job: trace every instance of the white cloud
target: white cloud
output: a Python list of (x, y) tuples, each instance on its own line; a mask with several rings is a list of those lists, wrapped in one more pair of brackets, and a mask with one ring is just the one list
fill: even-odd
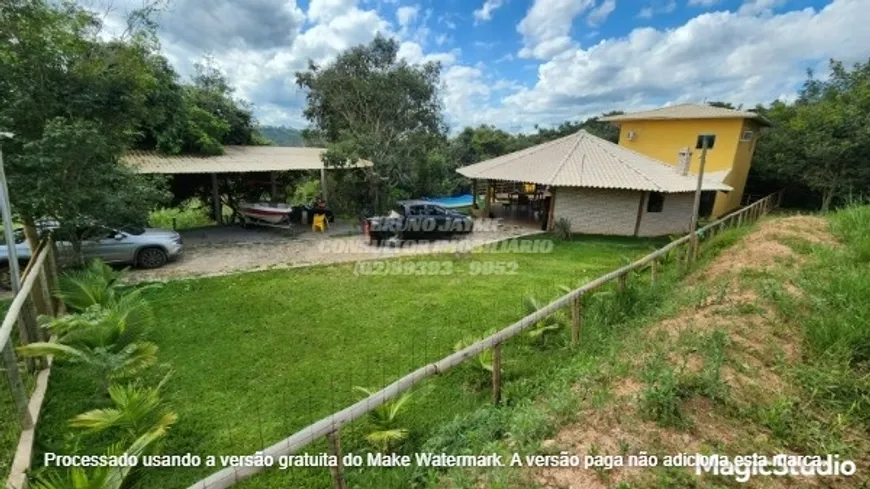
[(310, 21), (315, 21), (328, 22), (334, 18), (342, 15), (357, 6), (357, 0), (311, 0), (309, 6), (307, 14)]
[(478, 9), (474, 10), (473, 15), (475, 23), (487, 21), (491, 19), (493, 12), (503, 6), (505, 0), (486, 0), (482, 6)]
[[(441, 92), (446, 118), (453, 128), (487, 123), (511, 130), (531, 130), (535, 124), (548, 125), (616, 109), (634, 110), (687, 101), (722, 100), (749, 106), (781, 96), (792, 97), (803, 80), (806, 66), (816, 67), (821, 77), (829, 57), (849, 63), (870, 58), (870, 13), (864, 0), (834, 0), (822, 10), (807, 9), (775, 14), (776, 2), (757, 0), (745, 2), (743, 12), (710, 12), (670, 29), (636, 28), (624, 37), (605, 39), (581, 49), (578, 39), (589, 42), (583, 33), (572, 34), (570, 25), (585, 13), (588, 19), (606, 0), (536, 0), (518, 27), (523, 43), (523, 55), (540, 59), (520, 63), (503, 50), (490, 50), (484, 62), (472, 66), (462, 65), (460, 49), (449, 50), (444, 32), (449, 23), (469, 20), (452, 13), (435, 14), (433, 44), (446, 45), (432, 50), (425, 41), (427, 12), (419, 10), (408, 34), (390, 25), (394, 8), (383, 9), (384, 0), (311, 0), (305, 16), (294, 0), (209, 0), (208, 8), (233, 15), (218, 21), (206, 14), (192, 16), (204, 6), (200, 0), (176, 0), (176, 6), (158, 22), (165, 55), (183, 75), (188, 75), (192, 64), (211, 52), (237, 88), (237, 95), (255, 103), (255, 115), (264, 123), (303, 126), (304, 93), (295, 86), (295, 72), (306, 68), (309, 57), (322, 65), (349, 47), (370, 42), (378, 32), (400, 40), (400, 56), (410, 62), (440, 61), (443, 65)], [(667, 0), (643, 3), (658, 12), (670, 5)], [(391, 16), (386, 19), (370, 6), (375, 3)], [(181, 13), (189, 14), (190, 22), (175, 22)], [(117, 19), (109, 18), (110, 28), (124, 25)], [(520, 83), (519, 78), (532, 75), (532, 83)], [(134, 5), (142, 0), (114, 0)], [(222, 20), (239, 17), (238, 23)]]
[(601, 4), (592, 10), (587, 17), (587, 23), (591, 26), (597, 26), (603, 23), (615, 9), (616, 5), (616, 0), (603, 0)]
[(870, 53), (870, 31), (863, 26), (870, 24), (870, 13), (864, 0), (836, 0), (819, 12), (810, 9), (760, 17), (752, 17), (729, 12), (705, 13), (674, 29), (660, 30), (647, 27), (634, 29), (626, 38), (605, 40), (587, 49), (574, 48), (541, 65), (536, 84), (504, 98), (504, 110), (523, 113), (527, 118), (544, 123), (610, 109), (631, 109), (644, 105), (658, 105), (668, 102), (699, 101), (705, 98), (723, 100), (749, 105), (770, 100), (780, 94), (792, 92), (804, 77), (804, 67), (809, 63), (815, 65), (831, 56), (849, 62), (866, 59)]
[(640, 18), (651, 18), (656, 15), (670, 13), (677, 9), (677, 0), (651, 0), (651, 2), (645, 7), (640, 10), (637, 16)]
[(399, 58), (407, 60), (410, 64), (417, 64), (429, 62), (440, 62), (442, 65), (447, 66), (454, 64), (457, 60), (461, 52), (458, 48), (452, 50), (448, 52), (440, 52), (425, 54), (422, 46), (416, 42), (410, 41), (405, 41), (400, 44), (398, 55)]
[(787, 0), (745, 0), (737, 12), (743, 15), (749, 15), (768, 14), (772, 12), (772, 10), (785, 4)]
[(397, 9), (396, 13), (397, 21), (401, 27), (406, 27), (410, 25), (417, 17), (419, 12), (419, 6), (402, 6)]
[(517, 27), (518, 32), (523, 36), (524, 46), (517, 55), (522, 58), (529, 58), (548, 59), (572, 47), (574, 43), (570, 36), (571, 27), (575, 17), (588, 9), (594, 4), (594, 0), (534, 0), (534, 3)]
[(689, 6), (696, 7), (708, 8), (718, 4), (721, 0), (689, 0), (688, 3)]

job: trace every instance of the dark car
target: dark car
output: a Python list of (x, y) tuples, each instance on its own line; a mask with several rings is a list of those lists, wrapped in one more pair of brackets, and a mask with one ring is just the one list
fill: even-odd
[(411, 240), (428, 240), (449, 237), (455, 234), (469, 233), (473, 231), (473, 221), (471, 217), (426, 201), (417, 200), (399, 201), (388, 216), (377, 216), (366, 219), (364, 223), (364, 230), (371, 243), (379, 244), (388, 239)]

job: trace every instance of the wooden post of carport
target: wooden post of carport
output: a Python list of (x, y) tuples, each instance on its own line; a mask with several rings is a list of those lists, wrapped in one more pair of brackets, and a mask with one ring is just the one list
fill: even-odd
[(328, 191), (327, 186), (326, 169), (325, 164), (320, 171), (322, 199), (326, 202), (328, 199)]
[(277, 173), (274, 171), (270, 171), (270, 182), (271, 186), (270, 193), (270, 198), (272, 203), (278, 203), (278, 196)]
[(548, 213), (547, 232), (553, 232), (555, 225), (555, 219), (554, 212), (555, 208), (556, 188), (551, 186), (550, 191), (550, 203)]
[(486, 180), (486, 205), (484, 208), (484, 213), (483, 217), (488, 219), (492, 214), (492, 195), (494, 192), (492, 186), (492, 180)]
[(213, 208), (214, 216), (215, 220), (218, 225), (222, 224), (222, 206), (220, 200), (220, 196), (218, 182), (218, 178), (216, 173), (211, 173), (212, 191)]

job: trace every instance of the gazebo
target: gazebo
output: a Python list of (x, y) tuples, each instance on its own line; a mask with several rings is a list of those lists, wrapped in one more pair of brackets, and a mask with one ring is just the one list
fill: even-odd
[[(271, 195), (274, 200), (277, 195), (277, 172), (320, 170), (322, 191), (325, 200), (328, 192), (326, 181), (326, 166), (320, 157), (327, 150), (323, 148), (260, 146), (226, 146), (222, 155), (209, 156), (187, 155), (166, 155), (155, 152), (143, 151), (129, 151), (122, 160), (136, 172), (142, 174), (210, 174), (212, 184), (212, 203), (216, 218), (220, 223), (221, 207), (218, 185), (218, 175), (224, 173), (270, 173), (271, 187)], [(360, 168), (373, 166), (370, 161), (361, 160), (356, 163), (342, 168)]]
[[(511, 182), (521, 188), (527, 183), (548, 192), (545, 228), (553, 231), (555, 220), (563, 218), (571, 223), (572, 230), (579, 233), (636, 236), (655, 236), (687, 232), (693, 215), (693, 201), (698, 177), (690, 173), (687, 165), (675, 168), (665, 163), (580, 130), (576, 133), (539, 145), (460, 168), (455, 171), (475, 182), (482, 179), (486, 184), (485, 215), (490, 216), (496, 182)], [(733, 188), (722, 182), (728, 172), (711, 172), (704, 175), (701, 190), (709, 195), (715, 192), (729, 192)]]

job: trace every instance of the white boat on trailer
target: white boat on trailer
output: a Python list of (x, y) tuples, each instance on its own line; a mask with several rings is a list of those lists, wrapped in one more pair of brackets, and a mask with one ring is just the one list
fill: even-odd
[(281, 203), (274, 204), (268, 203), (241, 203), (238, 208), (238, 212), (241, 218), (243, 226), (252, 225), (264, 226), (285, 229), (293, 231), (293, 227), (290, 220), (290, 215), (293, 210), (291, 206)]

